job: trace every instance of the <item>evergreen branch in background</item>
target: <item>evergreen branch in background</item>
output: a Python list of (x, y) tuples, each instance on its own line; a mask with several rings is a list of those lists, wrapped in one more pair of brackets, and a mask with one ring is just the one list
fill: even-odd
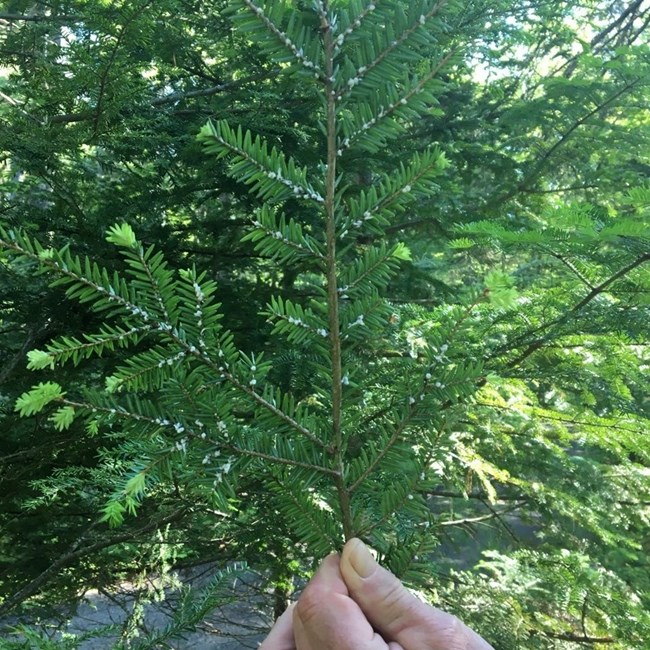
[(528, 188), (535, 182), (543, 169), (553, 157), (554, 153), (566, 143), (577, 129), (588, 123), (588, 121), (596, 115), (608, 109), (613, 105), (622, 97), (630, 92), (640, 83), (640, 79), (634, 79), (623, 86), (573, 123), (552, 146), (547, 149), (539, 159), (523, 181), (519, 186), (519, 190)]
[(5, 601), (0, 604), (0, 616), (4, 615), (29, 598), (37, 593), (48, 580), (59, 571), (79, 559), (90, 555), (102, 549), (137, 540), (153, 530), (162, 529), (169, 524), (180, 520), (188, 514), (188, 510), (184, 507), (157, 519), (153, 519), (143, 526), (131, 531), (111, 536), (100, 541), (84, 546), (82, 545), (89, 533), (99, 525), (99, 521), (94, 522), (92, 526), (86, 526), (85, 530), (66, 552), (62, 554), (49, 566), (35, 578)]
[[(527, 347), (514, 359), (508, 362), (509, 367), (516, 367), (538, 350), (543, 347), (549, 339), (551, 335), (548, 331), (565, 323), (577, 314), (602, 293), (607, 290), (609, 286), (646, 262), (650, 259), (650, 252), (640, 256), (615, 273), (599, 285), (595, 287), (581, 300), (574, 305), (564, 314), (550, 321), (539, 326), (532, 331), (526, 333), (522, 336), (526, 338), (543, 331), (547, 331), (545, 335), (537, 338), (528, 343)], [(514, 347), (514, 341), (509, 347)]]
[(152, 631), (140, 636), (137, 641), (129, 644), (130, 650), (147, 650), (163, 647), (170, 642), (186, 634), (188, 629), (196, 628), (215, 608), (226, 606), (236, 602), (237, 597), (232, 590), (232, 584), (242, 577), (248, 569), (244, 563), (237, 563), (216, 572), (207, 585), (195, 590), (188, 586), (181, 587), (179, 598), (179, 606), (173, 613), (171, 621), (162, 629), (158, 631)]
[(621, 87), (616, 88), (612, 94), (601, 101), (592, 109), (573, 122), (552, 145), (546, 148), (537, 159), (531, 161), (530, 168), (525, 171), (523, 180), (510, 190), (503, 192), (497, 192), (487, 201), (488, 207), (494, 207), (506, 204), (510, 200), (521, 192), (530, 192), (540, 176), (561, 149), (571, 141), (577, 131), (587, 124), (594, 116), (606, 113), (615, 107), (620, 99), (643, 83), (643, 78), (637, 78), (630, 81), (626, 80), (625, 84)]
[(108, 60), (103, 70), (100, 75), (94, 111), (93, 128), (93, 136), (97, 137), (99, 133), (100, 123), (104, 109), (104, 102), (111, 70), (114, 66), (120, 49), (131, 26), (137, 19), (149, 6), (153, 4), (154, 0), (147, 0), (140, 6), (136, 7), (132, 14), (125, 19), (120, 26), (116, 37)]
[[(170, 104), (176, 104), (191, 99), (208, 97), (236, 89), (251, 83), (265, 80), (278, 74), (278, 70), (275, 69), (252, 75), (245, 79), (240, 79), (208, 87), (168, 94), (150, 100), (150, 106), (154, 108), (163, 108)], [(82, 122), (94, 119), (96, 115), (95, 111), (81, 111), (77, 113), (69, 113), (46, 116), (42, 120), (30, 114), (30, 118), (44, 125), (68, 124)]]
[(632, 271), (646, 262), (650, 260), (650, 251), (635, 259), (612, 275), (607, 279), (591, 290), (584, 298), (571, 308), (571, 312), (576, 312), (584, 308), (590, 302), (609, 287), (613, 283), (627, 275)]
[(66, 15), (54, 14), (48, 15), (8, 13), (0, 13), (0, 21), (15, 22), (77, 22), (79, 17), (72, 15)]

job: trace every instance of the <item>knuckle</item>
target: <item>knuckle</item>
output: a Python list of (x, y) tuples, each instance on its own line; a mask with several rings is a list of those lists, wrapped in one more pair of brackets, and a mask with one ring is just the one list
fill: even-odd
[(304, 590), (297, 601), (295, 612), (303, 623), (309, 623), (322, 609), (325, 596), (324, 590), (310, 583)]
[(450, 631), (449, 650), (470, 650), (470, 637), (467, 626), (459, 619), (455, 616), (451, 615), (449, 630)]
[[(472, 644), (472, 636), (469, 629), (458, 617), (439, 610), (430, 610), (425, 618), (421, 630), (426, 637), (426, 643), (431, 644), (426, 646), (432, 650), (470, 650), (474, 647)], [(424, 637), (421, 641), (425, 641)]]
[(399, 581), (395, 580), (390, 585), (383, 596), (383, 599), (386, 605), (390, 607), (398, 605), (403, 605), (410, 595)]
[(421, 604), (411, 593), (406, 590), (400, 582), (396, 581), (386, 591), (383, 595), (382, 600), (382, 610), (388, 614), (389, 619), (388, 623), (393, 636), (398, 636), (404, 631), (412, 627), (416, 621), (421, 620)]

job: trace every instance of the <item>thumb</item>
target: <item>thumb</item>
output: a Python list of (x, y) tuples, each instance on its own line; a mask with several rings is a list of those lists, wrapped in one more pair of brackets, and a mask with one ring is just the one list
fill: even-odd
[(396, 577), (377, 563), (361, 540), (352, 538), (344, 547), (340, 563), (340, 570), (351, 596), (359, 606), (369, 621), (386, 640), (398, 642), (405, 650), (490, 650), (491, 646), (454, 616), (425, 604), (408, 591)]

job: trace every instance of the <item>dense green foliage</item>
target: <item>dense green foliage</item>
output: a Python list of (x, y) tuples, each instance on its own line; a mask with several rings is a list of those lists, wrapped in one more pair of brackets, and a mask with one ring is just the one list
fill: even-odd
[(639, 647), (650, 634), (650, 470), (648, 368), (650, 225), (648, 82), (650, 66), (645, 3), (461, 1), (267, 3), (169, 0), (117, 3), (95, 2), (8, 2), (0, 14), (2, 195), (0, 242), (2, 472), (0, 476), (0, 612), (41, 607), (162, 563), (159, 547), (174, 548), (174, 561), (243, 560), (271, 576), (280, 610), (294, 575), (355, 534), (377, 548), (383, 562), (437, 604), (456, 611), (498, 648)]

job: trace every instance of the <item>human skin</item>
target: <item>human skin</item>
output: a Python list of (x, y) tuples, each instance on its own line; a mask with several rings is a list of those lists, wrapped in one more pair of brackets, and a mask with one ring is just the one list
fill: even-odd
[(396, 577), (377, 563), (363, 543), (357, 539), (351, 539), (344, 547), (341, 556), (331, 555), (325, 558), (295, 605), (289, 608), (277, 621), (259, 650), (494, 650), (489, 644), (454, 616), (423, 603), (407, 590)]

